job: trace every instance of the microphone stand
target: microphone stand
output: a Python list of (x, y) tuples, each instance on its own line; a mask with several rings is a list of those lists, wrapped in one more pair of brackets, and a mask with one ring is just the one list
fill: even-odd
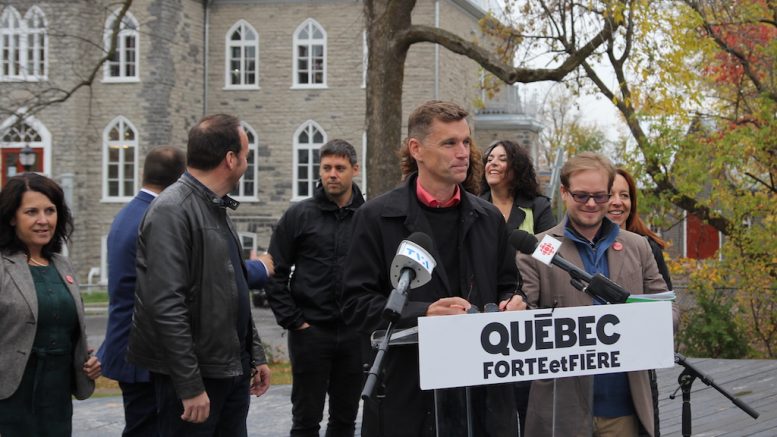
[(387, 351), (393, 330), (393, 322), (389, 322), (385, 335), (379, 344), (377, 352), (372, 365), (369, 371), (365, 384), (361, 393), (361, 399), (365, 400), (365, 401), (372, 397), (379, 373), (382, 367), (382, 361)]
[(707, 385), (712, 387), (734, 403), (734, 404), (756, 420), (760, 414), (744, 402), (732, 395), (724, 389), (716, 384), (712, 379), (688, 362), (684, 356), (675, 352), (675, 362), (685, 367), (678, 378), (679, 388), (668, 398), (675, 399), (677, 390), (682, 390), (682, 397), (683, 401), (682, 410), (682, 435), (685, 437), (691, 437), (692, 420), (690, 399), (691, 397), (691, 388), (694, 381), (698, 378)]

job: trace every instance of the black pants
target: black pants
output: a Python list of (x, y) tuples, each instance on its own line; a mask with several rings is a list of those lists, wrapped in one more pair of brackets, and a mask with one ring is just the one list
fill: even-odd
[(289, 331), (288, 343), (293, 376), (293, 382), (291, 399), (293, 420), (290, 436), (318, 436), (326, 395), (329, 394), (329, 418), (327, 426), (326, 437), (354, 436), (355, 425), (362, 382), (361, 337), (354, 332), (343, 327), (324, 327), (312, 325), (308, 328), (300, 331)]
[(125, 418), (125, 427), (122, 433), (122, 437), (154, 437), (159, 435), (157, 416), (157, 406), (154, 386), (151, 382), (125, 383), (119, 382), (119, 386), (122, 392)]
[(204, 378), (203, 380), (210, 402), (210, 413), (208, 419), (203, 423), (197, 424), (183, 421), (180, 417), (183, 412), (183, 404), (176, 394), (171, 378), (166, 375), (154, 373), (151, 374), (155, 389), (158, 408), (160, 435), (164, 437), (193, 437), (204, 436), (235, 437), (247, 437), (246, 419), (250, 403), (249, 391), (250, 381), (250, 370), (247, 363), (244, 363), (244, 375), (227, 378)]

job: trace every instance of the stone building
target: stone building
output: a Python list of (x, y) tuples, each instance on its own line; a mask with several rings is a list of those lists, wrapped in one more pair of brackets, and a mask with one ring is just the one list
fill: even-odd
[[(232, 215), (246, 248), (265, 249), (276, 221), (290, 204), (310, 195), (317, 179), (317, 149), (329, 139), (342, 138), (354, 144), (365, 156), (365, 77), (366, 49), (362, 1), (354, 0), (135, 0), (119, 26), (116, 56), (95, 70), (111, 43), (109, 38), (119, 4), (103, 0), (60, 1), (3, 0), (0, 4), (0, 142), (2, 181), (23, 169), (18, 160), (19, 151), (29, 145), (38, 157), (33, 169), (58, 180), (66, 189), (77, 229), (68, 250), (83, 284), (106, 281), (105, 238), (114, 215), (139, 190), (143, 157), (152, 147), (168, 144), (185, 147), (188, 129), (205, 113), (225, 112), (240, 116), (250, 140), (249, 168), (234, 195), (242, 204)], [(416, 44), (406, 62), (403, 110), (405, 115), (421, 102), (435, 98), (453, 100), (472, 110), (477, 142), (486, 145), (496, 138), (510, 138), (528, 146), (536, 158), (540, 126), (524, 110), (515, 87), (506, 87), (504, 95), (479, 110), (481, 69), (474, 62), (431, 44)], [(478, 21), (485, 12), (477, 0), (419, 0), (414, 12), (414, 22), (440, 26), (471, 40), (479, 34)], [(60, 96), (76, 89), (64, 102), (48, 106), (23, 120), (15, 115), (35, 108), (37, 95)], [(75, 87), (95, 73), (92, 86)], [(359, 185), (369, 184), (369, 172), (363, 172)]]

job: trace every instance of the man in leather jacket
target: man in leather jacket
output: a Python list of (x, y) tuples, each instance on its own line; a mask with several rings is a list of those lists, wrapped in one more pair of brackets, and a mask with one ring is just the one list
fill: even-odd
[(153, 202), (141, 223), (137, 249), (137, 285), (133, 321), (128, 350), (128, 361), (150, 370), (156, 393), (159, 415), (160, 434), (164, 436), (220, 435), (247, 436), (246, 418), (250, 402), (249, 393), (260, 397), (269, 387), (270, 373), (263, 348), (251, 317), (246, 271), (240, 256), (240, 242), (225, 208), (235, 209), (240, 204), (228, 196), (247, 169), (248, 139), (236, 117), (219, 114), (203, 118), (190, 130), (187, 148), (187, 172)]
[(359, 188), (353, 181), (359, 170), (356, 153), (352, 145), (343, 140), (333, 139), (320, 148), (319, 182), (313, 196), (290, 207), (279, 220), (272, 236), (269, 251), (276, 263), (276, 271), (267, 289), (269, 302), (279, 325), (288, 330), (288, 343), (293, 375), (291, 436), (318, 436), (326, 395), (329, 395), (329, 415), (326, 436), (354, 436), (362, 378), (360, 337), (355, 329), (345, 326), (337, 299), (337, 294), (341, 286), (344, 260), (350, 246), (353, 214), (365, 202)]

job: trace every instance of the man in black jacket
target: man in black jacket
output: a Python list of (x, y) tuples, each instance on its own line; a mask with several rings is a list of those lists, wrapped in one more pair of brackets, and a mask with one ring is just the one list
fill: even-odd
[[(418, 317), (463, 314), (474, 304), (482, 310), (486, 304), (497, 304), (500, 310), (523, 310), (527, 305), (515, 292), (517, 273), (508, 243), (508, 234), (502, 214), (491, 204), (467, 192), (463, 187), (471, 182), (479, 183), (482, 175), (470, 167), (472, 141), (466, 111), (454, 103), (431, 101), (422, 105), (411, 114), (408, 124), (408, 137), (400, 152), (403, 167), (413, 167), (405, 184), (365, 204), (354, 217), (353, 243), (346, 259), (343, 293), (343, 314), (349, 324), (366, 335), (386, 325), (381, 315), (391, 289), (389, 271), (398, 246), (409, 234), (419, 231), (428, 234), (434, 242), (430, 252), (437, 262), (430, 282), (409, 292), (407, 305), (397, 325), (401, 327), (416, 326)], [(419, 385), (418, 350), (416, 346), (390, 347), (384, 359), (384, 372), (375, 397), (364, 403), (362, 436), (419, 436), (450, 435), (447, 430), (437, 430), (435, 422), (435, 396), (431, 391), (422, 392)], [(509, 384), (472, 388), (473, 421), (475, 435), (492, 436), (513, 436), (518, 434), (514, 402)], [(465, 417), (463, 406), (463, 389), (455, 389), (445, 393), (447, 406), (453, 405), (447, 418), (457, 420)], [(459, 424), (452, 432), (466, 431), (466, 424)]]
[(318, 436), (326, 394), (329, 393), (329, 417), (326, 436), (354, 436), (361, 381), (361, 343), (356, 331), (344, 325), (336, 295), (342, 284), (343, 262), (350, 244), (353, 213), (365, 202), (359, 188), (352, 180), (359, 170), (354, 146), (343, 140), (335, 139), (322, 146), (320, 150), (319, 182), (312, 197), (294, 205), (286, 211), (277, 224), (268, 249), (276, 264), (275, 273), (268, 287), (268, 299), (279, 325), (288, 330), (288, 348), (293, 372), (291, 436)]
[(248, 139), (237, 118), (220, 114), (205, 117), (190, 130), (187, 148), (187, 172), (152, 203), (141, 223), (137, 249), (137, 284), (132, 327), (128, 350), (128, 360), (136, 365), (149, 369), (155, 388), (161, 435), (190, 437), (220, 435), (247, 436), (246, 419), (250, 402), (249, 393), (260, 397), (269, 387), (270, 370), (251, 316), (246, 271), (240, 255), (240, 242), (225, 208), (235, 209), (239, 204), (228, 196), (247, 169)]

